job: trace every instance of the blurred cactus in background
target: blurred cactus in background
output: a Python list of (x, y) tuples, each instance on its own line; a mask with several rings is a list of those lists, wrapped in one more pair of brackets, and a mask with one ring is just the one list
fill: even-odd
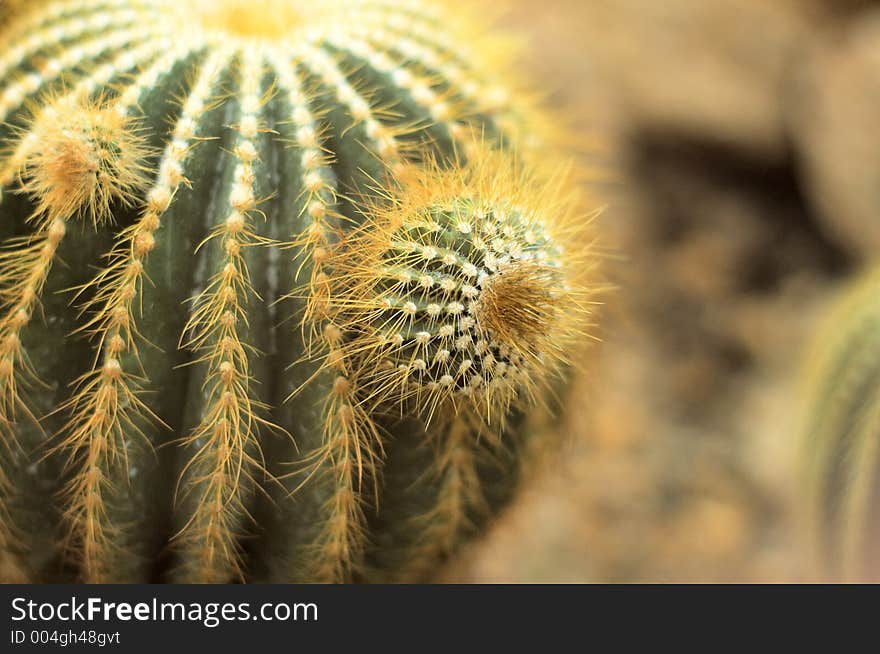
[(804, 447), (807, 523), (818, 575), (829, 580), (880, 581), (880, 270), (874, 269), (855, 282), (843, 295), (815, 340), (809, 373), (810, 387)]
[(577, 174), (547, 163), (560, 155), (553, 128), (504, 76), (504, 45), (482, 32), (480, 17), (420, 0), (61, 0), (31, 4), (0, 32), (0, 314), (0, 575), (16, 581), (324, 581), (424, 579), (511, 496), (531, 433), (522, 426), (531, 407), (545, 405), (548, 387), (562, 376), (590, 323), (594, 257), (588, 215), (582, 210)]

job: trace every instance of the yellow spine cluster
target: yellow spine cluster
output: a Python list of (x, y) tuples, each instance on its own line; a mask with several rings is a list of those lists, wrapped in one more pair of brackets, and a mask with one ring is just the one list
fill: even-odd
[(249, 52), (241, 66), (241, 115), (238, 126), (238, 137), (233, 152), (237, 162), (228, 202), (230, 209), (223, 222), (215, 227), (202, 247), (215, 240), (223, 249), (220, 268), (195, 301), (182, 346), (200, 354), (194, 362), (204, 364), (207, 370), (203, 387), (209, 398), (198, 425), (185, 439), (184, 444), (196, 450), (183, 473), (193, 478), (183, 493), (197, 493), (196, 510), (177, 536), (185, 547), (197, 550), (198, 569), (186, 572), (196, 581), (222, 581), (231, 574), (240, 576), (240, 561), (236, 543), (242, 527), (238, 522), (248, 512), (242, 498), (244, 483), (254, 481), (261, 470), (257, 424), (268, 424), (258, 416), (260, 405), (252, 396), (247, 344), (240, 337), (241, 326), (248, 321), (246, 306), (248, 294), (255, 297), (243, 249), (268, 243), (256, 234), (251, 223), (257, 210), (254, 167), (258, 157), (255, 142), (260, 130), (260, 86), (262, 67), (259, 57)]

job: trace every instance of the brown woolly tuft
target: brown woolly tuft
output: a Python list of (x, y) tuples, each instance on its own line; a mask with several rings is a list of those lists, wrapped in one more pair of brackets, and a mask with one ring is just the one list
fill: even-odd
[(499, 266), (496, 276), (488, 279), (481, 289), (480, 299), (475, 304), (473, 314), (478, 323), (495, 335), (499, 342), (519, 351), (531, 358), (538, 358), (541, 352), (549, 349), (545, 340), (553, 337), (554, 328), (559, 320), (560, 304), (553, 291), (554, 285), (559, 283), (558, 271), (551, 266), (533, 261), (520, 261)]

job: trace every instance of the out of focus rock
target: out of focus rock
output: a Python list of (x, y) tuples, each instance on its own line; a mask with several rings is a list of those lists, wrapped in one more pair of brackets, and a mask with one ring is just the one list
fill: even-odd
[[(631, 113), (630, 125), (691, 135), (751, 150), (762, 155), (778, 156), (785, 150), (779, 99), (790, 62), (802, 39), (809, 35), (813, 12), (807, 0), (666, 0), (662, 2), (637, 0), (548, 0), (540, 3), (517, 2), (518, 11), (528, 16), (529, 33), (538, 35), (531, 51), (541, 54), (530, 65), (545, 77), (557, 81), (572, 106), (587, 107), (596, 102), (597, 88), (611, 89), (623, 111)], [(560, 70), (559, 61), (575, 62)], [(513, 23), (525, 23), (514, 15)]]
[(789, 101), (791, 133), (796, 146), (804, 180), (803, 188), (822, 219), (825, 230), (841, 244), (864, 259), (880, 256), (880, 132), (878, 128), (878, 107), (880, 103), (880, 9), (862, 15), (820, 41), (806, 57)]

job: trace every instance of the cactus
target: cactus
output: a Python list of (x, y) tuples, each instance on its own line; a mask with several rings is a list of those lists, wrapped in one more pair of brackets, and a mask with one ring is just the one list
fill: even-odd
[(449, 10), (416, 0), (59, 0), (22, 14), (0, 33), (0, 239), (0, 571), (9, 579), (185, 582), (407, 580), (424, 579), (510, 497), (529, 444), (528, 408), (543, 405), (589, 327), (594, 255), (573, 172), (544, 164), (555, 152), (537, 111), (475, 62), (492, 61), (498, 49)]
[(845, 292), (818, 335), (811, 360), (809, 406), (806, 417), (804, 465), (806, 486), (806, 520), (816, 573), (831, 580), (880, 581), (880, 301), (880, 269), (865, 274)]

